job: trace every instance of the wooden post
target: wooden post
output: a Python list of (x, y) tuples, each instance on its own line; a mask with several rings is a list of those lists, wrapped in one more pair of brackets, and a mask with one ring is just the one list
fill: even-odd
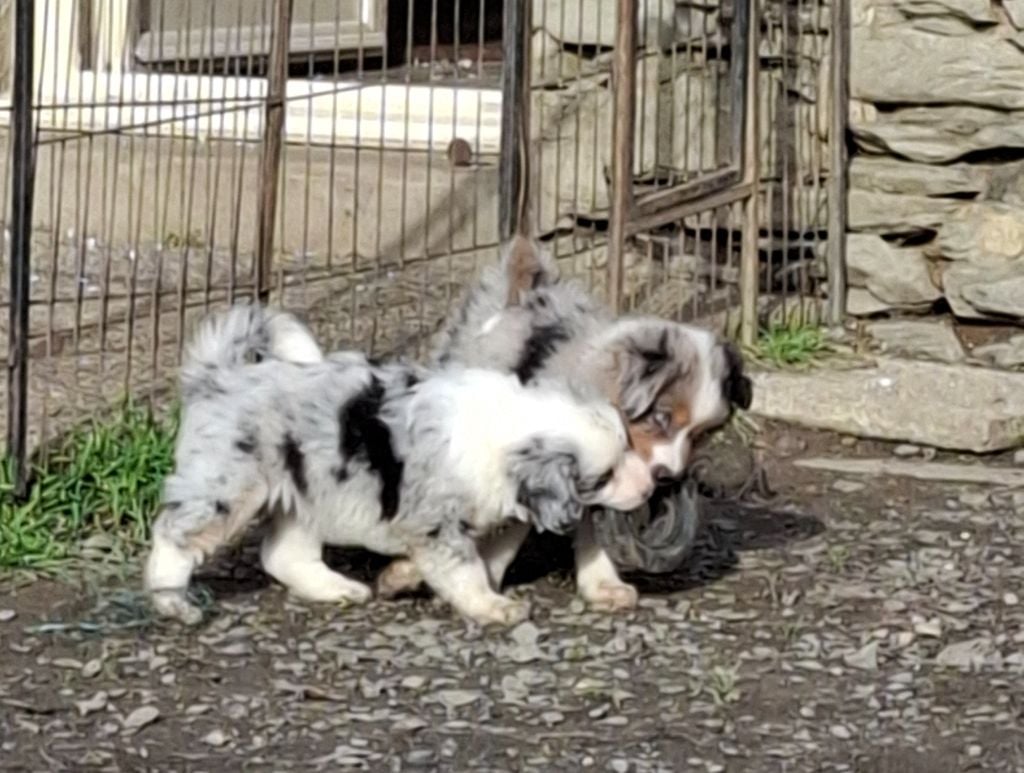
[(625, 245), (628, 225), (633, 213), (633, 158), (635, 107), (637, 0), (620, 0), (618, 4), (617, 24), (613, 65), (614, 113), (611, 168), (611, 203), (607, 267), (608, 302), (614, 314), (621, 312)]
[(273, 256), (277, 199), (286, 111), (286, 88), (288, 73), (292, 0), (275, 0), (275, 11), (271, 35), (271, 45), (268, 64), (268, 91), (266, 100), (263, 143), (260, 169), (261, 185), (259, 205), (256, 277), (257, 297), (262, 304), (268, 302), (272, 284)]
[(758, 329), (757, 308), (759, 277), (759, 239), (760, 235), (759, 200), (760, 165), (758, 157), (759, 135), (758, 105), (759, 33), (760, 21), (758, 0), (740, 0), (736, 7), (738, 12), (746, 15), (745, 67), (746, 71), (745, 94), (745, 125), (743, 135), (743, 183), (749, 187), (749, 195), (744, 203), (743, 232), (741, 247), (740, 286), (741, 321), (740, 328), (740, 342), (746, 346), (752, 346), (756, 341)]
[(505, 244), (515, 235), (532, 236), (529, 220), (530, 202), (530, 160), (529, 145), (531, 96), (530, 91), (530, 19), (532, 2), (523, 1), (517, 2), (505, 2), (503, 12), (502, 127), (500, 157), (499, 202), (499, 238)]
[(830, 46), (831, 86), (831, 109), (829, 137), (830, 153), (830, 174), (828, 194), (829, 213), (828, 222), (827, 271), (828, 290), (827, 319), (830, 325), (840, 326), (845, 319), (847, 287), (846, 274), (846, 252), (848, 165), (846, 140), (849, 103), (848, 65), (849, 61), (849, 0), (835, 0), (832, 9), (832, 24)]

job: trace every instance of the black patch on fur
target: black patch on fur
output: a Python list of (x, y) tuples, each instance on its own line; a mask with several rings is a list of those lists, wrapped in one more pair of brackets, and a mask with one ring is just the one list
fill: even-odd
[(535, 311), (538, 309), (546, 309), (548, 306), (548, 300), (546, 296), (542, 294), (538, 294), (530, 297), (525, 305), (526, 309), (530, 311)]
[(343, 465), (341, 465), (333, 470), (334, 477), (336, 482), (340, 484), (348, 480), (349, 476), (347, 468)]
[(256, 448), (256, 440), (254, 436), (250, 434), (247, 434), (235, 442), (235, 447), (240, 451), (247, 454), (251, 454), (255, 452)]
[(519, 360), (514, 369), (515, 374), (521, 383), (526, 384), (541, 370), (546, 362), (556, 350), (558, 344), (569, 339), (569, 335), (564, 324), (560, 322), (534, 327), (520, 354)]
[(414, 374), (410, 372), (406, 374), (405, 379), (405, 385), (407, 389), (411, 389), (420, 383), (420, 379)]
[(723, 379), (722, 389), (725, 397), (730, 403), (745, 410), (749, 408), (752, 402), (752, 382), (744, 373), (744, 364), (742, 356), (737, 348), (732, 343), (724, 343), (723, 348), (726, 365), (726, 373)]
[(464, 535), (469, 534), (473, 531), (472, 525), (467, 521), (460, 519), (459, 523), (459, 527), (460, 533)]
[(580, 493), (589, 494), (596, 492), (608, 484), (611, 480), (615, 470), (609, 470), (595, 478), (581, 481), (578, 486)]
[(645, 363), (643, 374), (644, 378), (650, 377), (664, 366), (669, 361), (668, 340), (668, 332), (665, 328), (660, 335), (656, 348), (652, 350), (643, 350), (639, 352)]
[(223, 501), (219, 500), (215, 502), (215, 510), (218, 515), (226, 516), (230, 511), (229, 505)]
[(379, 415), (384, 395), (384, 385), (375, 376), (367, 387), (339, 410), (340, 438), (340, 449), (343, 465), (348, 459), (359, 458), (365, 459), (370, 471), (378, 475), (381, 481), (380, 501), (383, 520), (392, 520), (397, 513), (400, 501), (400, 488), (404, 465), (395, 456), (390, 431)]
[(436, 539), (440, 534), (441, 529), (440, 526), (437, 526), (427, 532), (427, 536), (432, 539)]
[(286, 434), (280, 446), (285, 468), (290, 474), (299, 493), (305, 495), (308, 489), (308, 484), (305, 467), (305, 457), (294, 438), (290, 434)]

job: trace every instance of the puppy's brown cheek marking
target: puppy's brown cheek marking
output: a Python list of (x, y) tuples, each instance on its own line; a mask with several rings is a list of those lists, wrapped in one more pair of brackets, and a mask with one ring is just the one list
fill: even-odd
[(688, 426), (691, 421), (691, 413), (688, 403), (680, 402), (673, 406), (671, 414), (672, 416), (672, 434), (673, 436), (683, 429)]
[(628, 432), (631, 448), (642, 458), (648, 463), (651, 463), (654, 446), (662, 439), (658, 433), (652, 432), (650, 428), (643, 422), (633, 422), (628, 425)]

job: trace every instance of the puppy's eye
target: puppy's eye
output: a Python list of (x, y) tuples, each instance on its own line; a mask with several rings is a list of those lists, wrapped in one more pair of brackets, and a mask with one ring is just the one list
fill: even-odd
[(672, 417), (670, 413), (666, 411), (655, 410), (651, 415), (651, 422), (659, 429), (666, 432), (670, 427), (672, 423)]

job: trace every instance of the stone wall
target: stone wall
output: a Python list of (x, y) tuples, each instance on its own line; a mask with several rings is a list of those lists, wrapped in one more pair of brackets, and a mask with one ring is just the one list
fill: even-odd
[(850, 286), (849, 311), (860, 316), (889, 310), (923, 312), (947, 306), (958, 320), (1024, 320), (1024, 0), (853, 0), (850, 123), (856, 147), (850, 166), (848, 261)]

